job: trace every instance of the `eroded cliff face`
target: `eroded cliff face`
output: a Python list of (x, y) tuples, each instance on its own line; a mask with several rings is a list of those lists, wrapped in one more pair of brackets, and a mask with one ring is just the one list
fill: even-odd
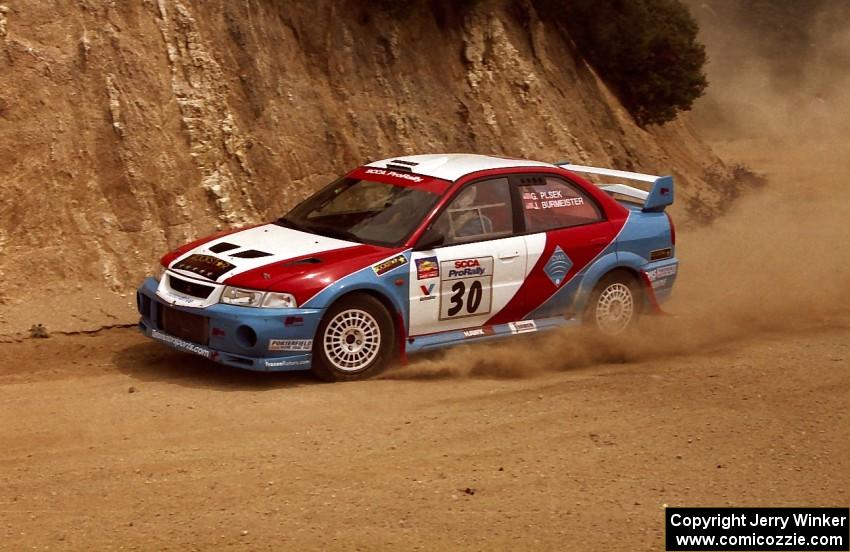
[(105, 301), (111, 296), (126, 308), (132, 289), (167, 249), (217, 229), (274, 218), (329, 179), (367, 160), (408, 153), (464, 151), (586, 163), (677, 175), (683, 200), (696, 198), (711, 209), (720, 208), (724, 196), (701, 181), (706, 167), (720, 163), (682, 121), (649, 131), (640, 130), (558, 30), (542, 23), (528, 3), (491, 1), (467, 10), (439, 1), (408, 10), (381, 11), (366, 1), (324, 0), (310, 2), (163, 0), (104, 1), (6, 0), (0, 7), (0, 307), (0, 331), (56, 315), (57, 302), (101, 311), (100, 318), (76, 313), (81, 324), (115, 315)]

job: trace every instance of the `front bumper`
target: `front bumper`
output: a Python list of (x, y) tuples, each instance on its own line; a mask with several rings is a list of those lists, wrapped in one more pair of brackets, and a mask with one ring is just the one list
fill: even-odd
[[(198, 355), (222, 364), (255, 371), (284, 371), (309, 369), (311, 365), (313, 339), (324, 311), (320, 309), (274, 309), (243, 307), (234, 305), (216, 304), (203, 308), (178, 306), (169, 304), (156, 294), (158, 283), (155, 278), (147, 278), (137, 292), (137, 305), (140, 315), (139, 328), (145, 335), (181, 351)], [(182, 319), (181, 324), (171, 324), (167, 322), (169, 316)]]

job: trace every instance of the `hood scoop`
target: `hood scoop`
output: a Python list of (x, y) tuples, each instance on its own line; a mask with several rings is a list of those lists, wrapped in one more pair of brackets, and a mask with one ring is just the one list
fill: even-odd
[(321, 259), (314, 257), (303, 259), (282, 263), (281, 267), (282, 266), (295, 266), (309, 264), (318, 264), (322, 262)]
[(237, 253), (231, 254), (230, 257), (235, 258), (251, 259), (272, 256), (272, 253), (265, 252), (251, 249), (251, 250), (242, 251)]
[(210, 251), (216, 253), (221, 253), (238, 248), (239, 246), (230, 243), (224, 242), (223, 241), (208, 248)]

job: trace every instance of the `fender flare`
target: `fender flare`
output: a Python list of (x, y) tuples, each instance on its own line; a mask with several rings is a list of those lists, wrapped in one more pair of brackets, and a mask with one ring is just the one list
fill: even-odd
[(379, 300), (387, 309), (394, 322), (396, 334), (397, 348), (402, 363), (407, 363), (406, 349), (408, 330), (408, 311), (406, 303), (402, 303), (402, 299), (407, 300), (408, 284), (394, 289), (403, 290), (404, 297), (395, 296), (391, 293), (387, 293), (387, 282), (357, 279), (352, 281), (341, 280), (333, 283), (307, 302), (314, 308), (325, 310), (341, 299), (352, 294), (365, 293)]
[(573, 310), (577, 313), (584, 313), (591, 295), (597, 284), (605, 275), (619, 267), (618, 254), (613, 250), (606, 253), (590, 264), (581, 276), (581, 281), (579, 286), (575, 293), (575, 298), (573, 302)]
[[(406, 312), (403, 305), (398, 298), (386, 292), (385, 286), (383, 286), (378, 283), (367, 282), (351, 283), (337, 282), (324, 290), (314, 298), (309, 301), (311, 308), (315, 308), (326, 309), (343, 297), (354, 293), (363, 292), (370, 294), (381, 300), (386, 306), (390, 307), (391, 314), (401, 314)], [(317, 301), (317, 304), (311, 304)]]
[(637, 284), (641, 286), (645, 300), (649, 301), (650, 307), (656, 304), (653, 290), (646, 279), (642, 274), (641, 268), (647, 261), (636, 254), (628, 252), (611, 252), (596, 260), (586, 271), (582, 278), (581, 284), (576, 293), (576, 298), (574, 302), (574, 312), (583, 313), (586, 309), (591, 296), (598, 283), (607, 275), (617, 270), (624, 270), (630, 273)]

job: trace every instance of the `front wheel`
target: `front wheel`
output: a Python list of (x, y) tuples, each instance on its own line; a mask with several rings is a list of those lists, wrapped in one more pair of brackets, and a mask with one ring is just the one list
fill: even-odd
[(326, 381), (351, 381), (367, 378), (380, 372), (388, 363), (391, 357), (395, 340), (395, 333), (391, 316), (381, 302), (373, 297), (363, 294), (345, 297), (330, 307), (319, 326), (313, 348), (313, 364), (312, 371), (320, 378)]
[(621, 335), (633, 327), (637, 320), (639, 309), (639, 293), (637, 284), (630, 274), (619, 271), (606, 276), (598, 283), (591, 296), (586, 313), (585, 320), (602, 334), (610, 336), (616, 336)]

